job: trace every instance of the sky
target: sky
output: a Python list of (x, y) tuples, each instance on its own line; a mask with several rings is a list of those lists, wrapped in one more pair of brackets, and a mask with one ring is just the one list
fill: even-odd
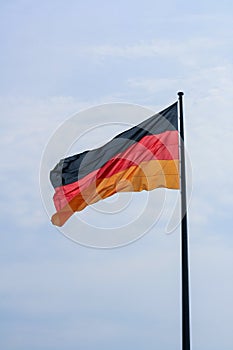
[[(233, 238), (231, 232), (233, 196), (233, 167), (231, 159), (232, 142), (233, 78), (233, 3), (229, 0), (215, 1), (142, 1), (52, 1), (1, 0), (0, 5), (0, 50), (1, 170), (0, 174), (2, 185), (1, 195), (0, 296), (0, 346), (4, 350), (52, 349), (115, 350), (121, 348), (138, 350), (145, 349), (180, 350), (181, 316), (180, 293), (180, 229), (176, 229), (169, 235), (165, 233), (167, 219), (166, 212), (158, 224), (139, 240), (124, 247), (108, 250), (88, 248), (73, 242), (60, 233), (51, 223), (41, 198), (39, 180), (43, 153), (55, 130), (70, 117), (92, 106), (117, 102), (136, 104), (157, 112), (175, 101), (177, 91), (184, 90), (186, 142), (192, 169), (192, 194), (188, 211), (189, 229), (190, 265), (191, 329), (192, 350), (230, 350), (233, 346), (232, 324), (233, 320), (233, 274)], [(144, 226), (154, 208), (150, 207), (143, 214)], [(111, 130), (99, 133), (103, 142), (109, 139)], [(86, 121), (80, 114), (78, 121), (85, 126)], [(122, 116), (114, 122), (122, 122)], [(113, 122), (110, 116), (105, 122)], [(173, 198), (169, 191), (168, 198)], [(131, 114), (130, 123), (134, 121)]]

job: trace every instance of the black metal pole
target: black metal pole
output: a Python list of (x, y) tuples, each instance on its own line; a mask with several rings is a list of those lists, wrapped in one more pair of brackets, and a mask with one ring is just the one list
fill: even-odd
[(182, 218), (181, 227), (181, 259), (182, 281), (182, 350), (190, 350), (190, 323), (189, 300), (189, 277), (188, 254), (188, 242), (187, 219), (187, 214), (186, 191), (186, 185), (185, 162), (184, 139), (184, 133), (183, 110), (183, 92), (178, 92), (179, 100), (180, 129), (180, 152), (181, 164), (180, 168), (181, 174), (181, 220)]

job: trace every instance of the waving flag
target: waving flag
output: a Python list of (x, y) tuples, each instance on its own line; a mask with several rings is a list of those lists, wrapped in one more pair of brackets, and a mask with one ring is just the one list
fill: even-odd
[(54, 204), (57, 212), (52, 217), (52, 223), (58, 226), (62, 226), (70, 217), (75, 212), (83, 210), (85, 207), (98, 201), (106, 198), (118, 192), (138, 192), (144, 190), (149, 191), (158, 188), (179, 189), (179, 154), (178, 123), (177, 102), (164, 110), (148, 119), (116, 136), (102, 147), (71, 156), (61, 160), (50, 173), (50, 179), (55, 191), (54, 198)]

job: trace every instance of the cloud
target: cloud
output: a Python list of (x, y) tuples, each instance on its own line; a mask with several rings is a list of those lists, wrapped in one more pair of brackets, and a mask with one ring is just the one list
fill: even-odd
[[(48, 256), (42, 259), (43, 244), (35, 248), (34, 256), (39, 253), (40, 260), (33, 259), (29, 261), (12, 261), (1, 265), (1, 273), (5, 282), (0, 288), (1, 295), (5, 296), (1, 314), (4, 319), (6, 311), (8, 315), (14, 314), (14, 319), (10, 319), (5, 325), (7, 330), (1, 344), (10, 344), (18, 341), (18, 348), (25, 346), (30, 347), (38, 337), (39, 345), (44, 344), (48, 339), (43, 337), (48, 334), (51, 345), (64, 347), (67, 341), (71, 343), (86, 344), (87, 349), (92, 349), (94, 344), (99, 347), (107, 342), (109, 346), (118, 341), (132, 342), (137, 347), (137, 342), (134, 337), (140, 342), (148, 342), (149, 347), (159, 339), (163, 342), (170, 343), (178, 341), (179, 294), (178, 267), (179, 254), (178, 249), (173, 249), (179, 245), (178, 237), (173, 236), (169, 241), (164, 235), (157, 239), (157, 245), (151, 244), (155, 237), (151, 235), (144, 242), (148, 249), (143, 249), (141, 244), (136, 244), (127, 249), (104, 252), (103, 251), (78, 249), (72, 249), (61, 241), (61, 249), (59, 254), (52, 253), (53, 246), (49, 247)], [(165, 339), (162, 330), (164, 326), (171, 329), (169, 339)], [(9, 329), (15, 332), (12, 340), (9, 335)], [(54, 329), (62, 336), (55, 335)], [(154, 267), (154, 257), (158, 259)], [(156, 331), (152, 330), (155, 323)], [(171, 290), (177, 291), (171, 294)]]
[(0, 104), (3, 118), (2, 121), (2, 136), (0, 142), (1, 147), (4, 151), (2, 155), (1, 164), (2, 162), (1, 180), (4, 185), (2, 188), (2, 200), (0, 205), (2, 214), (5, 220), (14, 218), (14, 221), (20, 226), (32, 227), (36, 224), (39, 225), (45, 223), (46, 217), (40, 213), (42, 209), (39, 188), (39, 177), (40, 161), (43, 150), (50, 135), (62, 120), (78, 110), (87, 106), (87, 103), (78, 101), (70, 97), (55, 97), (42, 99), (26, 98), (5, 98), (1, 97)]
[(122, 45), (100, 45), (84, 46), (79, 48), (78, 53), (81, 56), (106, 58), (110, 57), (136, 60), (146, 58), (160, 57), (161, 58), (168, 58), (172, 60), (177, 61), (188, 66), (194, 66), (202, 60), (203, 56), (211, 62), (215, 59), (209, 55), (212, 51), (216, 52), (218, 50), (221, 55), (221, 51), (228, 45), (227, 40), (213, 38), (206, 36), (208, 37), (198, 37), (190, 39), (188, 38), (181, 42), (176, 40), (166, 40), (156, 39), (149, 42), (140, 42), (136, 44)]

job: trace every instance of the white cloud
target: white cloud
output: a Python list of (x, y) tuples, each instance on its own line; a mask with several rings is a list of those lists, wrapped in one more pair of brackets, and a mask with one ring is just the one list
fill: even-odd
[(188, 66), (194, 66), (200, 62), (204, 55), (209, 55), (205, 57), (211, 62), (215, 59), (208, 54), (212, 51), (216, 51), (218, 50), (221, 55), (221, 50), (226, 47), (228, 43), (227, 40), (207, 37), (201, 37), (197, 38), (187, 39), (181, 42), (176, 40), (166, 40), (156, 39), (150, 42), (141, 42), (136, 44), (122, 45), (96, 45), (80, 47), (77, 53), (78, 55), (92, 57), (109, 57), (129, 59), (138, 59), (158, 57), (162, 58), (168, 58), (171, 60), (177, 61)]
[(54, 97), (46, 99), (13, 98), (5, 98), (1, 97), (0, 102), (2, 117), (2, 129), (4, 131), (0, 140), (1, 149), (3, 150), (1, 160), (2, 170), (0, 175), (3, 186), (2, 189), (2, 200), (0, 205), (2, 214), (5, 218), (14, 218), (14, 221), (20, 226), (31, 226), (43, 224), (46, 219), (42, 208), (39, 189), (39, 177), (40, 161), (43, 150), (49, 137), (54, 130), (63, 119), (78, 110), (87, 106), (87, 103), (78, 101), (70, 97)]

